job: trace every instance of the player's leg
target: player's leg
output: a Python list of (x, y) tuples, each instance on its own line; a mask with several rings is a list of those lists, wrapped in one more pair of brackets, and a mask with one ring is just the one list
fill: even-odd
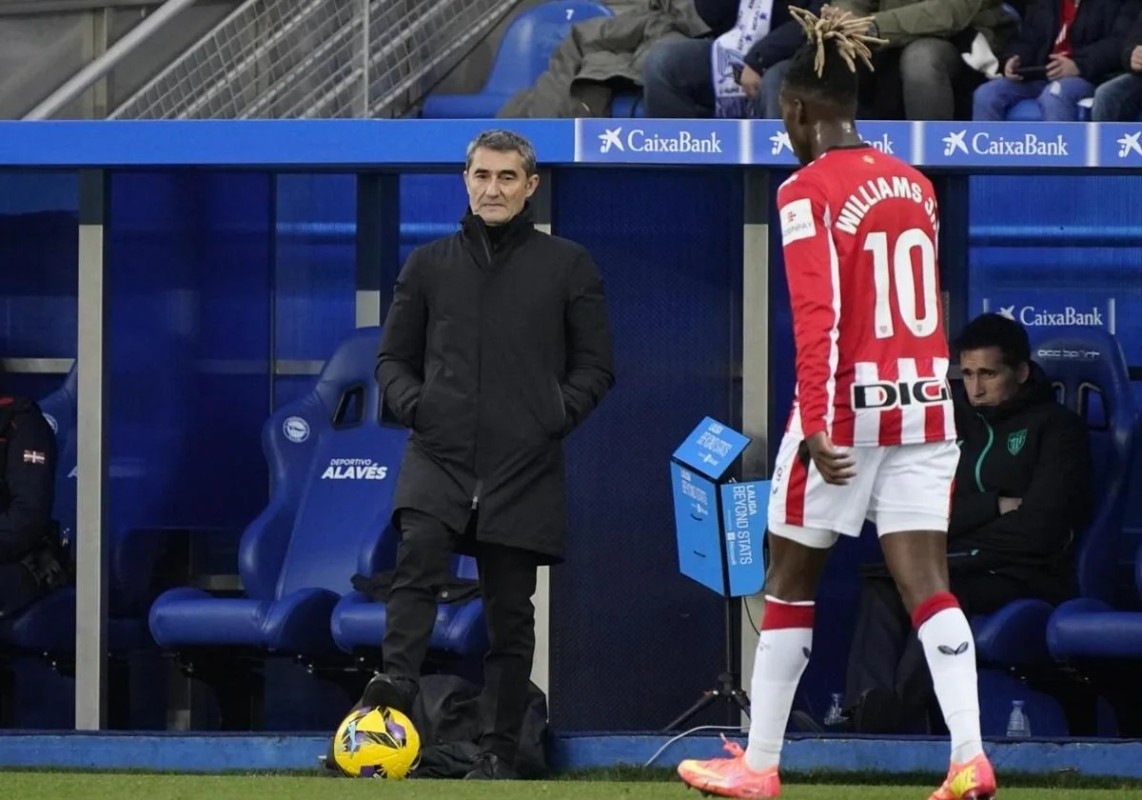
[(982, 800), (994, 795), (995, 780), (982, 748), (974, 638), (968, 621), (948, 585), (946, 532), (950, 491), (959, 451), (952, 442), (894, 448), (884, 460), (873, 491), (873, 513), (885, 559), (918, 634), (932, 678), (934, 689), (952, 739), (951, 768), (946, 784), (933, 795), (933, 800)]
[(801, 530), (800, 541), (785, 537), (790, 533), (787, 529), (782, 536), (771, 532), (769, 538), (770, 566), (765, 585), (765, 608), (761, 619), (753, 672), (750, 686), (751, 710), (746, 762), (752, 770), (766, 770), (777, 767), (795, 693), (811, 654), (816, 595), (820, 579), (836, 536), (831, 533)]
[(799, 450), (800, 439), (786, 436), (779, 449), (768, 510), (770, 555), (765, 584), (766, 606), (762, 618), (750, 690), (751, 700), (749, 742), (746, 750), (727, 742), (730, 758), (682, 761), (677, 770), (686, 783), (709, 793), (727, 797), (776, 798), (780, 792), (778, 764), (793, 698), (811, 653), (816, 590), (828, 556), (839, 532), (856, 536), (862, 528), (872, 481), (863, 477), (861, 457), (854, 452), (857, 477), (846, 486), (828, 486)]

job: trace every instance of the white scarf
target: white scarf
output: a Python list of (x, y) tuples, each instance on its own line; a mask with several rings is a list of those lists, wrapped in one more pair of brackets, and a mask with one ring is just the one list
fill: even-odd
[(714, 41), (711, 51), (716, 118), (745, 119), (747, 98), (736, 77), (744, 65), (744, 56), (755, 42), (769, 34), (774, 0), (741, 0), (736, 25)]

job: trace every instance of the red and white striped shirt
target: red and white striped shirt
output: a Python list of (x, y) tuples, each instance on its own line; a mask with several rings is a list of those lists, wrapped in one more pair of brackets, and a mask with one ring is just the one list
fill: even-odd
[(797, 392), (788, 429), (805, 437), (825, 430), (839, 446), (887, 446), (953, 440), (957, 437), (947, 375), (949, 362), (937, 262), (938, 210), (932, 185), (922, 174), (900, 160), (867, 146), (833, 149), (793, 175), (777, 191), (796, 347)]

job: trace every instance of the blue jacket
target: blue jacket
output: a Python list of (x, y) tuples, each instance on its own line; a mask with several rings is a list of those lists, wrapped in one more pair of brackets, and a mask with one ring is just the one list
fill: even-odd
[[(794, 0), (775, 0), (769, 34), (755, 43), (745, 56), (745, 63), (760, 74), (778, 62), (791, 58), (806, 41), (802, 27), (789, 13), (789, 6), (804, 7), (817, 14), (824, 4), (823, 0)], [(719, 36), (732, 28), (736, 22), (739, 6), (738, 0), (695, 0), (695, 9), (704, 22), (708, 25), (715, 36)]]
[[(1142, 10), (1142, 0), (1082, 0), (1079, 4), (1070, 37), (1073, 50), (1073, 58), (1083, 78), (1097, 84), (1122, 69), (1121, 60), (1122, 52), (1132, 25)], [(1042, 66), (1046, 64), (1060, 28), (1060, 0), (1033, 0), (1028, 7), (1018, 33), (1008, 44), (1003, 57), (1004, 64), (1009, 57), (1019, 55), (1021, 66)]]

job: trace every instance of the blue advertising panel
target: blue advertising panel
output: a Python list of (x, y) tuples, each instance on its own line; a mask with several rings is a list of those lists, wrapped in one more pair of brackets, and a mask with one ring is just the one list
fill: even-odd
[(750, 439), (709, 417), (705, 417), (673, 454), (673, 458), (691, 468), (714, 480), (720, 479), (728, 467), (748, 446)]
[(754, 481), (750, 482), (724, 484), (720, 488), (722, 500), (723, 525), (729, 590), (728, 594), (733, 597), (750, 596), (760, 591), (764, 582), (765, 566), (763, 545), (767, 522), (767, 509), (770, 481)]
[(721, 542), (722, 537), (717, 505), (717, 487), (713, 482), (673, 461), (671, 470), (679, 569), (681, 573), (717, 593), (725, 594), (725, 585)]

